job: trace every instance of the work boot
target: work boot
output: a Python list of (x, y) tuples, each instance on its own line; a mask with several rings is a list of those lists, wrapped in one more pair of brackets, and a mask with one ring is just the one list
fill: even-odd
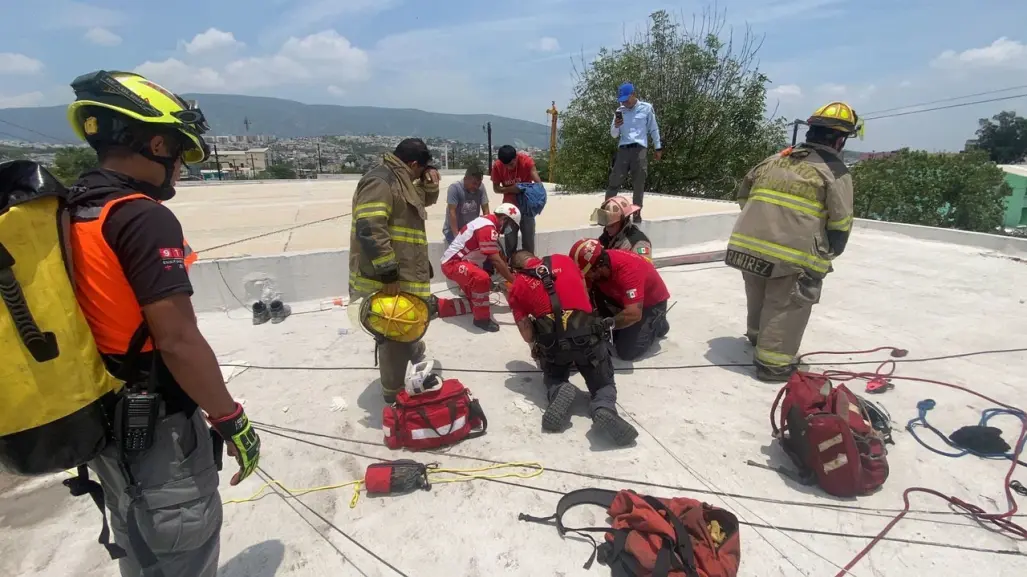
[(477, 319), (473, 321), (474, 326), (478, 327), (488, 332), (497, 332), (501, 329), (499, 326), (493, 319), (490, 318), (486, 319)]
[(261, 301), (256, 301), (252, 307), (252, 312), (253, 316), (252, 321), (252, 325), (259, 325), (265, 323), (271, 319), (271, 313), (266, 304)]
[(642, 221), (641, 215), (641, 211), (638, 211), (633, 214), (631, 218), (633, 223), (636, 224), (640, 224)]
[(748, 332), (744, 335), (753, 347), (757, 347), (758, 337), (758, 333)]
[(279, 300), (274, 300), (270, 304), (269, 311), (272, 324), (278, 324), (285, 320), (291, 313), (291, 307), (288, 305), (283, 303)]
[(432, 293), (426, 300), (428, 310), (429, 314), (429, 321), (437, 319), (439, 315), (438, 297)]
[(543, 415), (542, 422), (543, 430), (551, 432), (560, 432), (569, 422), (571, 412), (571, 408), (577, 394), (577, 389), (567, 381), (556, 386), (550, 395), (549, 405)]
[(618, 446), (625, 446), (633, 442), (636, 438), (638, 434), (637, 430), (628, 422), (621, 417), (613, 410), (606, 408), (600, 408), (595, 410), (593, 417), (594, 424), (608, 434)]
[(658, 338), (662, 338), (666, 336), (669, 332), (670, 327), (669, 322), (665, 316), (664, 316), (657, 320), (655, 333)]

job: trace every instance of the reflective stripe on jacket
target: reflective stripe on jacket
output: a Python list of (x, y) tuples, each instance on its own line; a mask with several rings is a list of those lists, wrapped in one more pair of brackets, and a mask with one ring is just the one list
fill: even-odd
[(375, 293), (387, 282), (399, 281), (400, 290), (424, 298), (429, 297), (432, 272), (428, 254), (428, 243), (425, 231), (426, 211), (424, 206), (433, 204), (438, 195), (438, 184), (411, 183), (405, 165), (388, 153), (384, 163), (368, 172), (359, 182), (353, 198), (352, 223), (350, 243), (349, 284), (351, 301)]
[[(158, 202), (145, 194), (136, 193), (112, 199), (100, 207), (86, 208), (74, 211), (70, 239), (73, 259), (75, 287), (80, 307), (90, 327), (99, 350), (106, 354), (126, 354), (132, 337), (143, 321), (142, 311), (134, 292), (124, 273), (119, 260), (103, 235), (103, 226), (112, 208), (124, 202), (143, 199), (152, 202)], [(184, 263), (187, 269), (197, 260), (197, 254), (184, 242)], [(152, 343), (148, 341), (142, 351), (152, 350)]]
[(808, 143), (784, 151), (761, 162), (748, 173), (739, 188), (737, 198), (742, 209), (729, 240), (727, 263), (741, 270), (769, 277), (783, 276), (804, 270), (821, 278), (829, 272), (834, 255), (827, 237), (827, 230), (847, 233), (852, 229), (853, 191), (851, 175), (836, 152), (829, 147)]

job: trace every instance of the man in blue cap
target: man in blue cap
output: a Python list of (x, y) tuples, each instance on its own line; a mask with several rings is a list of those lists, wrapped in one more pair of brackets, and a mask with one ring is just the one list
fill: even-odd
[[(652, 138), (655, 151), (654, 158), (657, 162), (663, 157), (658, 124), (653, 105), (637, 98), (634, 87), (631, 83), (624, 83), (619, 87), (618, 96), (619, 104), (612, 122), (610, 132), (612, 137), (618, 139), (618, 148), (609, 180), (606, 199), (616, 196), (629, 171), (632, 176), (633, 204), (642, 207), (648, 162), (648, 139)], [(632, 215), (633, 222), (637, 223), (641, 221), (641, 209)]]

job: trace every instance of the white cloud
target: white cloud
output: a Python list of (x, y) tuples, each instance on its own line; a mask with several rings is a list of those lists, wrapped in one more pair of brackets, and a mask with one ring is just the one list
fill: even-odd
[(533, 50), (545, 52), (554, 52), (560, 50), (560, 44), (556, 38), (546, 36), (548, 37), (542, 37), (529, 43), (528, 47)]
[(843, 97), (847, 92), (847, 88), (845, 85), (832, 83), (825, 83), (817, 87), (817, 92), (830, 97)]
[[(238, 93), (250, 89), (277, 86), (285, 84), (303, 84), (328, 81), (336, 85), (366, 80), (368, 73), (368, 55), (332, 29), (301, 38), (289, 38), (277, 53), (265, 56), (254, 56), (233, 60), (223, 66), (193, 65), (177, 58), (170, 58), (161, 62), (148, 61), (137, 67), (136, 71), (178, 92), (201, 91)], [(219, 35), (208, 35), (209, 38), (225, 38)], [(221, 46), (228, 45), (222, 41)]]
[(115, 27), (127, 23), (128, 19), (125, 13), (117, 10), (99, 7), (80, 2), (65, 0), (33, 0), (32, 5), (33, 10), (46, 15), (42, 20), (44, 26), (52, 29), (93, 28), (103, 27), (108, 28)]
[(44, 67), (42, 62), (19, 53), (0, 53), (0, 74), (33, 74), (41, 72)]
[(335, 85), (331, 85), (326, 88), (328, 93), (334, 96), (341, 97), (346, 95), (347, 91)]
[(44, 98), (44, 93), (37, 91), (11, 96), (0, 95), (0, 108), (8, 108), (25, 107), (39, 105)]
[(194, 55), (207, 52), (216, 51), (224, 51), (243, 47), (244, 43), (237, 41), (232, 32), (225, 32), (213, 27), (195, 36), (191, 41), (182, 43), (184, 50), (189, 54)]
[(288, 6), (267, 33), (270, 39), (279, 39), (294, 35), (331, 24), (340, 16), (382, 12), (390, 9), (399, 4), (401, 0), (290, 0), (278, 3)]
[(118, 35), (104, 28), (99, 27), (89, 28), (83, 37), (90, 42), (97, 45), (111, 47), (116, 46), (121, 44), (122, 38)]
[(775, 87), (767, 92), (769, 97), (785, 100), (792, 99), (801, 99), (803, 95), (801, 87), (795, 84), (786, 84)]
[(1027, 45), (1017, 40), (1011, 40), (1006, 37), (1001, 37), (986, 47), (968, 49), (958, 53), (953, 50), (946, 50), (930, 63), (936, 68), (955, 69), (989, 67), (1012, 68), (1027, 68)]

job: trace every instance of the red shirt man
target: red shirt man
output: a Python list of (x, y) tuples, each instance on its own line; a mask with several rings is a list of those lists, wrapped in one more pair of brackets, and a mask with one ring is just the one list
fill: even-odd
[[(552, 273), (555, 277), (555, 288), (563, 311), (577, 310), (590, 314), (593, 310), (583, 277), (577, 265), (570, 257), (560, 254), (551, 255)], [(540, 280), (524, 274), (517, 274), (513, 283), (508, 292), (507, 299), (515, 321), (519, 323), (530, 315), (537, 318), (553, 313), (550, 298)], [(529, 269), (542, 265), (542, 259), (533, 256), (525, 262), (523, 268)]]
[[(516, 152), (516, 164), (512, 170), (498, 159), (494, 161), (490, 175), (494, 189), (517, 184), (535, 182), (535, 164), (531, 156), (524, 152)], [(503, 203), (518, 204), (518, 194), (503, 193)]]
[(623, 308), (631, 304), (641, 303), (644, 310), (669, 300), (670, 294), (664, 282), (653, 264), (634, 252), (614, 249), (605, 251), (610, 260), (610, 277), (596, 281), (596, 288)]

